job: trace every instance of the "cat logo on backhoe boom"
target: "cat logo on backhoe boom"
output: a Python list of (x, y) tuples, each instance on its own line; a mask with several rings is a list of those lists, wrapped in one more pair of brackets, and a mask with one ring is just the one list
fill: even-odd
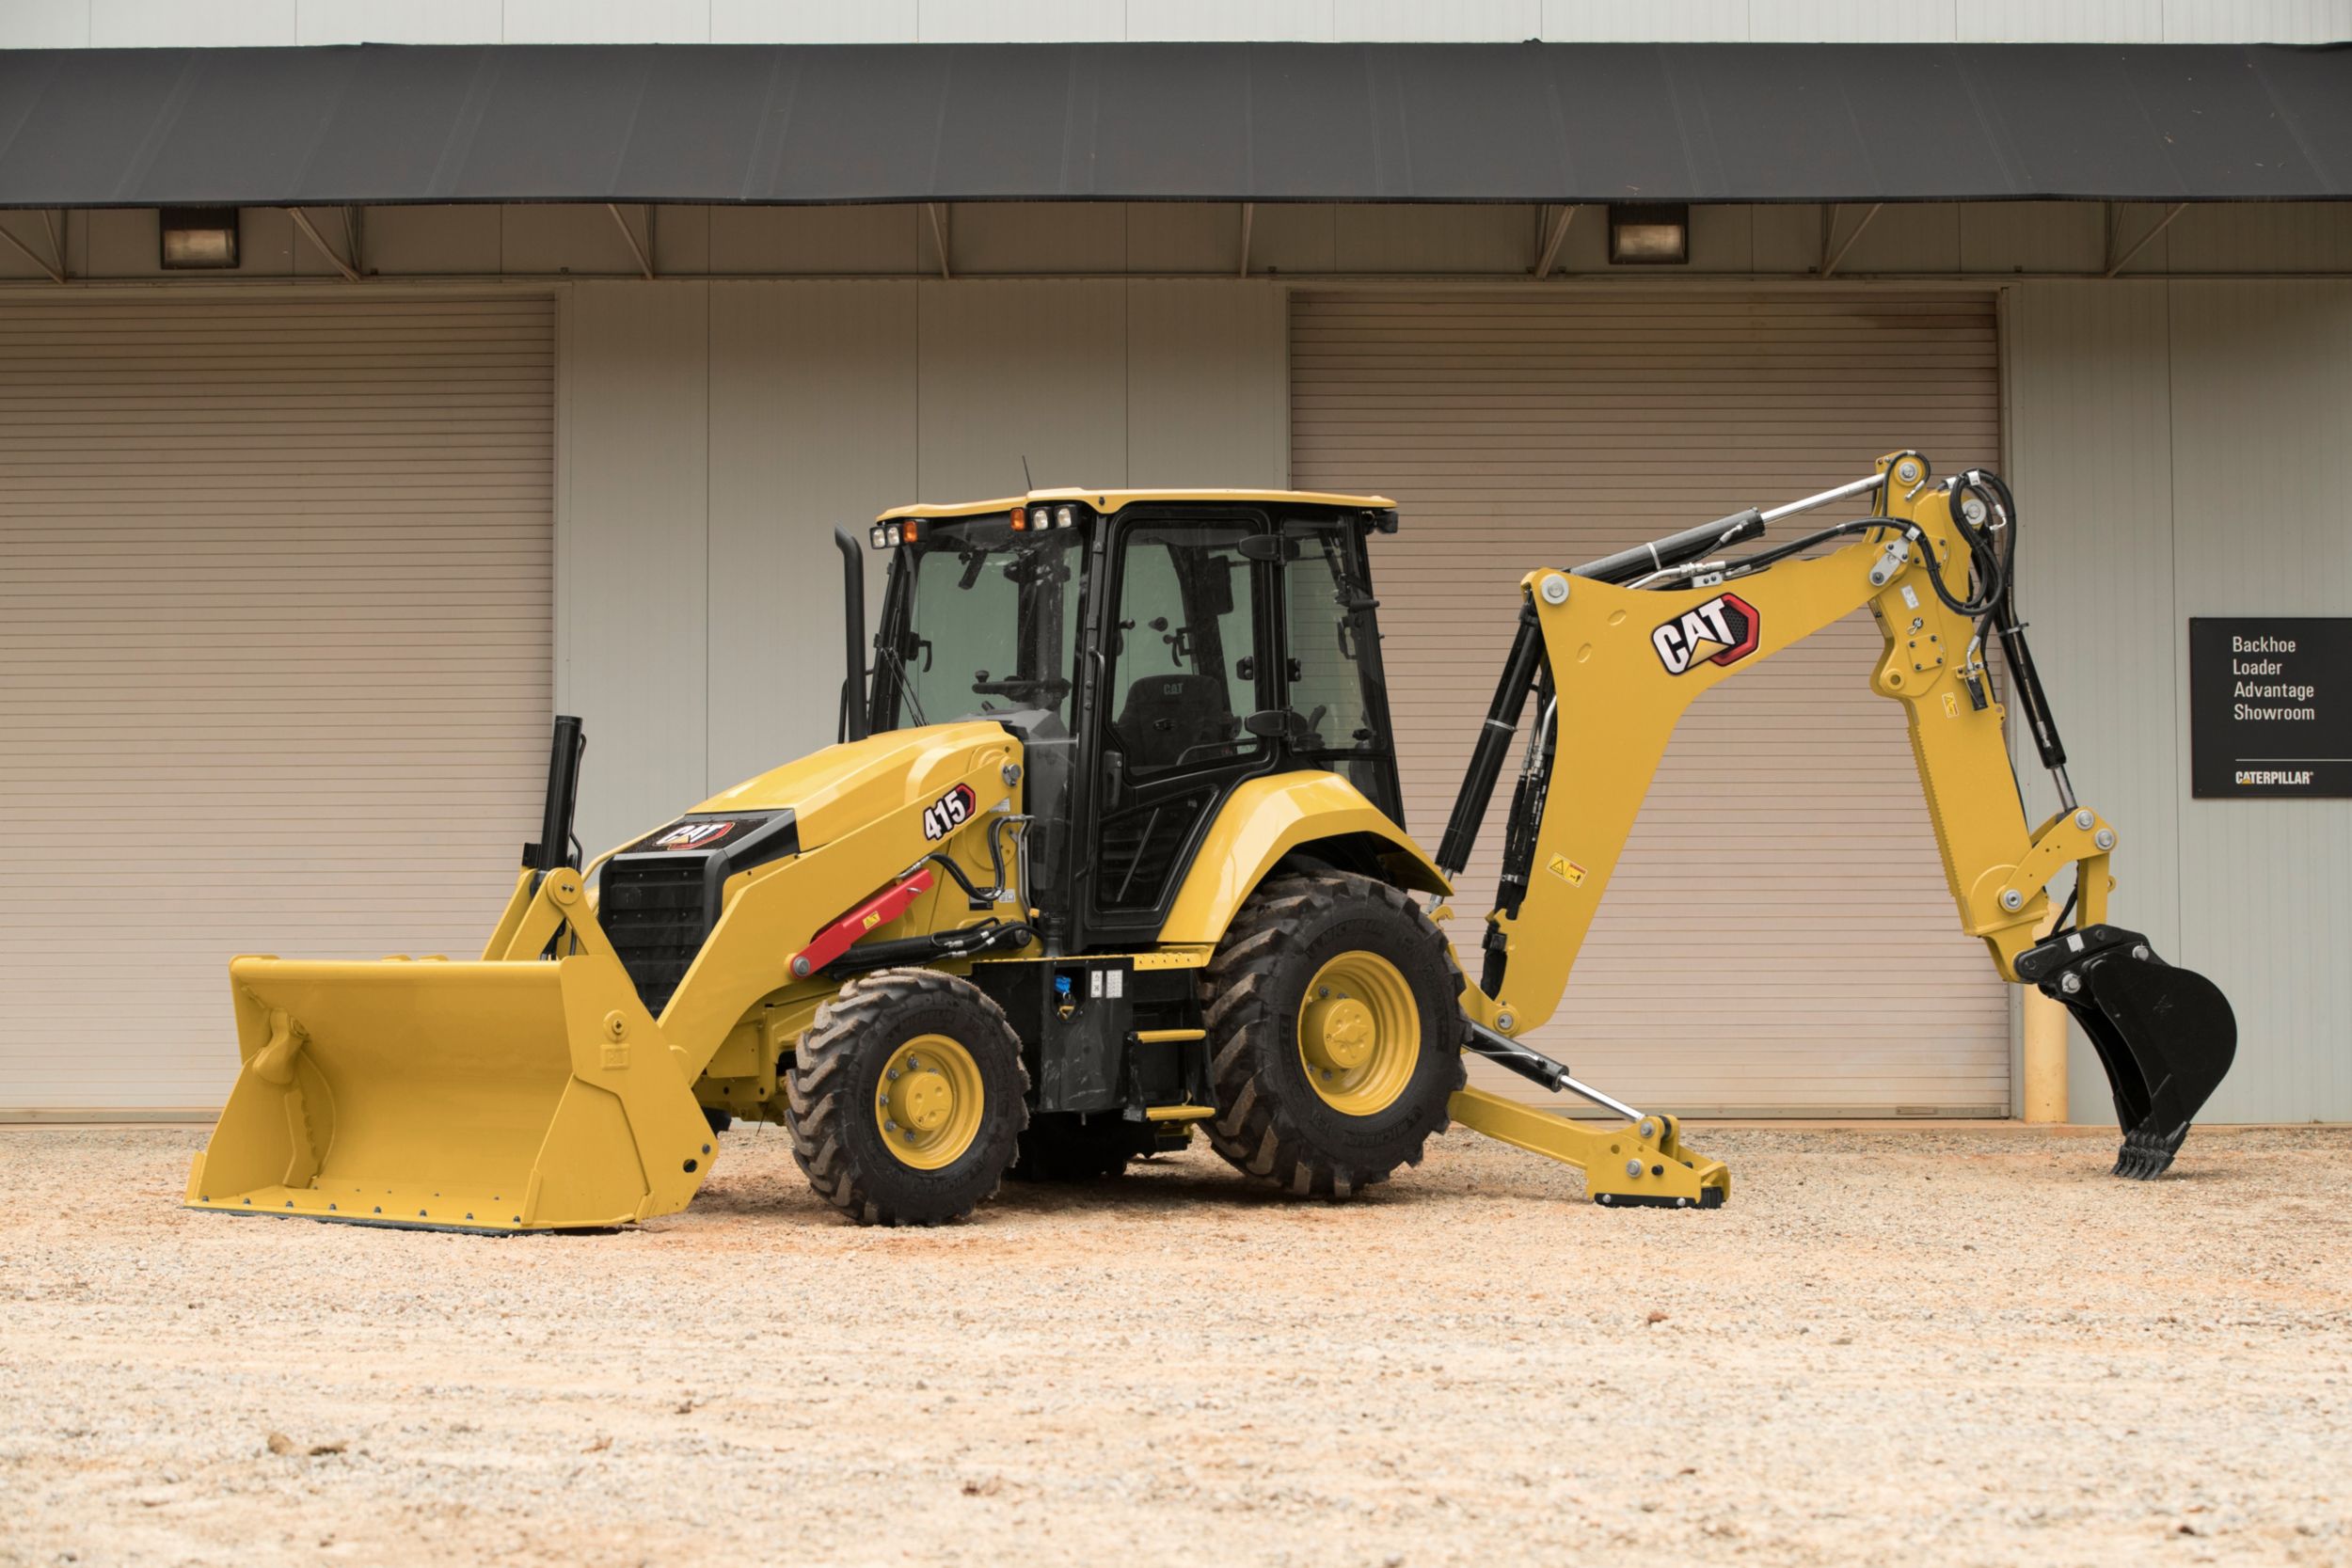
[(1668, 673), (1682, 674), (1701, 660), (1717, 665), (1731, 665), (1755, 652), (1760, 640), (1760, 617), (1753, 607), (1734, 594), (1724, 594), (1658, 626), (1652, 632), (1652, 642)]

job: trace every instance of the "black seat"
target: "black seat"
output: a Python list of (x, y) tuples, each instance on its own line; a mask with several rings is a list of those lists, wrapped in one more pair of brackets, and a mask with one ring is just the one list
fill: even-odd
[(1115, 727), (1127, 745), (1130, 766), (1144, 768), (1167, 768), (1184, 759), (1186, 751), (1231, 742), (1238, 731), (1222, 679), (1197, 673), (1174, 672), (1136, 679), (1131, 686)]

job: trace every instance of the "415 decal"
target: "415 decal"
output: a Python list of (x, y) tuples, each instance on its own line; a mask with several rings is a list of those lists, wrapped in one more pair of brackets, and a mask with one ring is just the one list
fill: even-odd
[(936, 841), (946, 837), (971, 819), (977, 810), (977, 797), (969, 785), (960, 784), (924, 810), (923, 830), (927, 841)]

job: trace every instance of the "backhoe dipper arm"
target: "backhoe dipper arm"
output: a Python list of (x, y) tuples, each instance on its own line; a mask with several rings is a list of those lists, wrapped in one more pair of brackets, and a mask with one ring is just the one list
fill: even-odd
[[(1462, 996), (1477, 1051), (1554, 1089), (1567, 1088), (1674, 1138), (1672, 1117), (1648, 1117), (1566, 1077), (1566, 1069), (1513, 1040), (1552, 1016), (1677, 722), (1698, 695), (1867, 604), (1884, 635), (1870, 689), (1901, 704), (1961, 928), (1984, 942), (2002, 978), (2039, 984), (2081, 1018), (2108, 1069), (2127, 1139), (2119, 1173), (2153, 1176), (2169, 1158), (2195, 1110), (2226, 1069), (2234, 1036), (2226, 1003), (2208, 981), (2153, 959), (2144, 938), (2106, 926), (2113, 827), (2074, 800), (2061, 770), (2064, 757), (2012, 611), (1998, 529), (2014, 526), (2006, 488), (1987, 474), (1931, 484), (1925, 459), (1906, 451), (1881, 458), (1872, 478), (1769, 514), (1744, 514), (1712, 526), (1735, 539), (1757, 532), (1763, 520), (1848, 495), (1873, 492), (1874, 513), (1742, 561), (1675, 560), (1666, 539), (1647, 572), (1628, 577), (1623, 555), (1573, 573), (1544, 569), (1527, 577), (1521, 634), (1437, 861), (1451, 877), (1466, 860), (1496, 777), (1488, 754), (1498, 729), (1505, 745), (1531, 691), (1540, 704), (1506, 827), (1504, 865), (1477, 976)], [(2058, 774), (2065, 809), (2029, 828), (1981, 652), (1987, 628), (1998, 634), (2042, 755)], [(2037, 942), (2053, 878), (2074, 865), (2074, 925)], [(1474, 1126), (1500, 1114), (1474, 1102), (1455, 1114)], [(1855, 541), (1807, 560), (1793, 557), (1843, 535)]]

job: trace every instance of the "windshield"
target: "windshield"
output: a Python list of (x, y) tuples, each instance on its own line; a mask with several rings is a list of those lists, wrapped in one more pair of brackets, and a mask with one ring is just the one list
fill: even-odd
[(1068, 725), (1084, 578), (1083, 529), (1015, 531), (1004, 516), (935, 525), (918, 544), (904, 545), (876, 664), (877, 727), (893, 729), (1024, 709), (1048, 711)]

